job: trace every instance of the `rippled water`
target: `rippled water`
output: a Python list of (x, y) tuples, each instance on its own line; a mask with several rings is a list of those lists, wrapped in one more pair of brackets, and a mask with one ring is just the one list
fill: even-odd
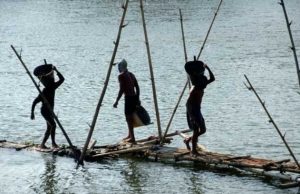
[[(22, 57), (30, 70), (42, 63), (44, 59), (56, 65), (66, 78), (65, 82), (56, 92), (56, 110), (73, 143), (82, 147), (86, 137), (104, 81), (111, 56), (122, 12), (120, 0), (65, 1), (57, 0), (48, 1), (36, 0), (23, 1), (0, 0), (0, 78), (1, 82), (0, 105), (0, 139), (21, 142), (28, 141), (39, 143), (44, 132), (45, 123), (36, 108), (36, 121), (29, 120), (31, 102), (38, 94), (10, 47), (12, 43), (19, 52), (22, 48)], [(225, 0), (220, 11), (201, 57), (212, 68), (217, 80), (207, 88), (203, 103), (203, 113), (206, 119), (208, 131), (199, 141), (210, 150), (242, 155), (248, 154), (277, 159), (290, 158), (287, 151), (256, 98), (244, 85), (246, 74), (263, 99), (277, 124), (286, 134), (286, 138), (296, 155), (300, 155), (299, 133), (300, 117), (300, 102), (299, 89), (293, 56), (289, 48), (290, 43), (282, 10), (277, 1), (267, 0)], [(0, 149), (0, 193), (295, 193), (295, 190), (281, 190), (255, 177), (233, 175), (226, 173), (218, 173), (197, 169), (191, 165), (187, 166), (122, 159), (97, 163), (87, 163), (84, 169), (75, 170), (72, 159), (56, 157), (42, 154), (23, 151), (19, 152)], [(178, 9), (183, 11), (187, 50), (189, 59), (198, 54), (208, 28), (219, 0), (170, 0), (166, 1), (152, 0), (145, 3), (145, 12), (155, 77), (161, 121), (164, 129), (184, 84), (186, 77), (183, 67), (184, 61)], [(155, 123), (155, 117), (151, 85), (138, 0), (130, 1), (126, 22), (129, 24), (123, 31), (116, 61), (126, 58), (129, 64), (129, 69), (135, 73), (140, 85), (142, 103), (149, 111)], [(98, 140), (98, 144), (116, 143), (126, 134), (126, 124), (123, 114), (123, 101), (116, 110), (111, 107), (118, 92), (117, 70), (114, 68), (93, 137)], [(292, 29), (296, 46), (299, 51), (300, 33), (299, 11), (300, 1), (290, 0), (285, 3), (289, 17), (293, 22)], [(184, 101), (188, 98), (186, 94), (172, 123), (171, 131), (186, 128)], [(157, 134), (156, 124), (135, 130), (137, 138)], [(67, 144), (58, 128), (57, 143)], [(175, 137), (174, 146), (183, 146), (182, 140)]]

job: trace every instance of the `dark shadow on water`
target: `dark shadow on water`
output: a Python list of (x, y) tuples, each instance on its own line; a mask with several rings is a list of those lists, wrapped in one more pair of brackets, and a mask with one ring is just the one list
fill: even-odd
[(203, 185), (201, 183), (203, 182), (202, 177), (198, 176), (196, 175), (198, 174), (192, 174), (192, 176), (190, 178), (191, 184), (192, 182), (192, 187), (191, 189), (192, 193), (197, 194), (203, 194), (205, 193), (202, 188), (203, 188)]
[(58, 188), (58, 179), (56, 171), (56, 164), (57, 156), (53, 155), (43, 154), (41, 155), (45, 162), (45, 172), (40, 176), (41, 180), (40, 185), (41, 183), (40, 188), (38, 188), (39, 191), (43, 193), (52, 194), (58, 193), (59, 189)]
[(141, 168), (139, 166), (139, 162), (136, 160), (127, 159), (126, 161), (127, 163), (127, 168), (124, 169), (121, 173), (124, 177), (125, 182), (127, 183), (130, 188), (131, 189), (127, 192), (129, 193), (142, 194), (144, 193), (142, 189), (146, 180), (147, 175), (145, 175), (145, 171)]

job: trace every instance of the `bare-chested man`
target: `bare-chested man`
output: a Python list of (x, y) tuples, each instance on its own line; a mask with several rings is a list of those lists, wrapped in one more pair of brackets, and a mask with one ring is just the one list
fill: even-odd
[(118, 68), (120, 73), (118, 77), (119, 82), (120, 86), (118, 95), (116, 100), (113, 106), (115, 108), (117, 108), (118, 102), (124, 93), (125, 99), (125, 115), (128, 127), (128, 135), (124, 140), (131, 143), (135, 143), (134, 129), (133, 124), (133, 114), (136, 110), (136, 106), (140, 103), (139, 99), (140, 91), (138, 83), (133, 73), (129, 72), (127, 69), (127, 63), (125, 59), (124, 59), (119, 63), (118, 64)]
[[(201, 106), (202, 98), (204, 94), (204, 90), (206, 86), (215, 80), (215, 78), (209, 67), (201, 61), (194, 60), (186, 63), (185, 68), (186, 72), (188, 73), (193, 86), (192, 87), (186, 104), (187, 110), (187, 119), (189, 127), (193, 129), (193, 133), (192, 137), (188, 138), (184, 141), (186, 144), (188, 149), (190, 149), (189, 143), (192, 139), (192, 149), (191, 151), (192, 155), (199, 155), (197, 148), (198, 137), (206, 132), (205, 120), (204, 119), (201, 112)], [(205, 69), (207, 69), (209, 73), (209, 80), (204, 74)]]
[[(56, 143), (55, 138), (56, 124), (52, 114), (54, 107), (55, 95), (55, 90), (64, 82), (64, 78), (62, 74), (56, 69), (56, 67), (49, 64), (53, 69), (46, 75), (39, 76), (39, 78), (45, 87), (42, 92), (42, 93), (47, 100), (52, 110), (49, 110), (46, 104), (43, 100), (41, 95), (38, 95), (35, 99), (32, 104), (31, 113), (31, 120), (35, 119), (35, 117), (34, 110), (37, 103), (42, 102), (41, 111), (42, 116), (43, 116), (46, 121), (47, 127), (44, 137), (41, 144), (40, 143), (40, 148), (46, 149), (47, 148), (45, 144), (49, 137), (50, 135), (51, 137), (52, 143), (52, 147), (54, 148), (58, 148), (58, 146)], [(54, 71), (55, 71), (59, 79), (56, 83), (55, 81), (54, 76)]]

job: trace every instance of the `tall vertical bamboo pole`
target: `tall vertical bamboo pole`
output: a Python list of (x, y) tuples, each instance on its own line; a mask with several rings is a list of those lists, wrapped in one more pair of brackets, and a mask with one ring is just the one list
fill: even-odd
[(290, 154), (294, 160), (298, 167), (299, 169), (300, 167), (300, 166), (297, 159), (296, 158), (290, 147), (285, 139), (285, 137), (281, 132), (277, 125), (271, 116), (266, 107), (264, 102), (261, 99), (254, 88), (246, 75), (244, 75), (250, 87), (247, 86), (249, 90), (253, 91), (256, 96), (264, 109), (270, 120), (270, 121), (273, 125), (281, 138), (284, 143)]
[[(183, 23), (183, 18), (182, 14), (181, 9), (179, 9), (180, 19), (181, 28), (182, 38), (184, 53), (185, 62), (189, 61), (188, 60), (186, 46), (185, 37)], [(191, 85), (188, 74), (187, 76), (189, 89), (191, 88)]]
[(150, 71), (152, 87), (154, 101), (156, 116), (157, 121), (158, 133), (160, 140), (162, 140), (161, 124), (160, 119), (158, 104), (157, 99), (155, 83), (153, 70), (151, 56), (150, 48), (148, 38), (146, 26), (144, 14), (143, 1), (144, 0), (140, 0), (140, 6), (142, 19), (143, 25), (144, 34), (145, 38), (145, 42), (147, 51), (149, 67)]
[(188, 59), (187, 54), (186, 48), (185, 37), (183, 23), (183, 18), (182, 14), (181, 9), (179, 9), (180, 19), (181, 28), (182, 38), (183, 45), (184, 51), (184, 55), (185, 61), (186, 63)]
[[(189, 77), (187, 74), (187, 80), (188, 80), (185, 85), (184, 88), (181, 93), (174, 109), (168, 123), (162, 139), (160, 143), (163, 144), (165, 138), (167, 134), (172, 122), (179, 105), (185, 91), (187, 86), (191, 87)], [(184, 53), (185, 62), (189, 61), (188, 60), (186, 48), (185, 37), (183, 23), (183, 18), (182, 13), (180, 8), (179, 10), (180, 18), (181, 30), (182, 38)]]
[(105, 95), (106, 90), (107, 88), (111, 73), (118, 47), (121, 35), (122, 29), (124, 26), (124, 21), (126, 14), (128, 6), (129, 0), (126, 0), (125, 5), (123, 5), (123, 13), (119, 27), (118, 33), (113, 52), (106, 77), (104, 84), (103, 90), (102, 91), (94, 114), (93, 119), (85, 144), (83, 148), (82, 153), (79, 160), (77, 164), (77, 168), (79, 167), (80, 163), (81, 162), (82, 162), (85, 156), (89, 142), (90, 142), (94, 129), (96, 124), (97, 118), (99, 114), (100, 108)]
[[(200, 50), (200, 51), (197, 58), (198, 61), (200, 57), (205, 45), (209, 35), (214, 22), (218, 12), (219, 12), (220, 7), (223, 1), (224, 0), (220, 0), (219, 4), (218, 5), (217, 9), (214, 15), (213, 19), (211, 23), (208, 31), (205, 38)], [(176, 105), (172, 114), (171, 118), (169, 120), (169, 124), (167, 125), (170, 125), (176, 112), (181, 100), (184, 93), (186, 89), (189, 82), (189, 78), (186, 82), (182, 91), (180, 94), (180, 97), (179, 97)], [(167, 134), (167, 132), (164, 133)]]
[(287, 13), (284, 2), (283, 0), (280, 1), (282, 2), (278, 3), (282, 6), (286, 22), (288, 31), (292, 46), (291, 45), (291, 49), (293, 52), (294, 58), (296, 66), (296, 69), (298, 77), (299, 87), (300, 85), (300, 71), (299, 67), (298, 60), (296, 52), (296, 48), (294, 42), (291, 30), (291, 29), (290, 25), (291, 27), (292, 22), (289, 21)]

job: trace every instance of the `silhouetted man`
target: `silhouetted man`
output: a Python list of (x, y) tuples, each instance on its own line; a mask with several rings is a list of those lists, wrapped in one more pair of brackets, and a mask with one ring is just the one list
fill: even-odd
[[(187, 138), (184, 142), (186, 143), (188, 149), (190, 150), (189, 142), (192, 140), (192, 148), (191, 153), (196, 156), (199, 155), (197, 148), (198, 137), (206, 132), (205, 120), (204, 119), (201, 112), (201, 105), (205, 87), (216, 79), (215, 78), (209, 67), (201, 61), (194, 60), (186, 63), (185, 65), (185, 69), (189, 76), (192, 83), (192, 87), (186, 104), (187, 110), (187, 119), (189, 127), (193, 129), (193, 133), (192, 137)], [(207, 69), (209, 73), (209, 80), (204, 74), (205, 69)]]
[(119, 83), (119, 92), (116, 100), (113, 106), (115, 108), (117, 108), (118, 102), (124, 93), (125, 103), (125, 115), (128, 127), (128, 136), (123, 139), (127, 141), (127, 142), (134, 143), (135, 143), (134, 129), (133, 124), (133, 114), (136, 110), (136, 106), (140, 104), (139, 98), (140, 92), (138, 83), (133, 73), (129, 72), (127, 68), (127, 63), (125, 59), (124, 59), (119, 63), (118, 64), (118, 69), (120, 73), (118, 77)]
[[(43, 96), (47, 99), (52, 110), (52, 111), (50, 111), (40, 95), (38, 95), (36, 99), (33, 101), (31, 111), (31, 120), (35, 119), (34, 112), (35, 107), (37, 103), (42, 102), (41, 111), (42, 116), (43, 116), (46, 121), (47, 127), (44, 137), (41, 144), (40, 143), (40, 148), (47, 149), (46, 145), (45, 144), (51, 134), (52, 146), (54, 148), (58, 148), (58, 145), (56, 144), (55, 137), (56, 124), (52, 114), (54, 107), (55, 91), (64, 81), (64, 77), (62, 75), (56, 68), (56, 67), (51, 65), (53, 69), (48, 73), (45, 75), (38, 76), (40, 80), (45, 87), (42, 92)], [(56, 73), (59, 79), (57, 82), (55, 82), (54, 75), (53, 71), (56, 71)]]

